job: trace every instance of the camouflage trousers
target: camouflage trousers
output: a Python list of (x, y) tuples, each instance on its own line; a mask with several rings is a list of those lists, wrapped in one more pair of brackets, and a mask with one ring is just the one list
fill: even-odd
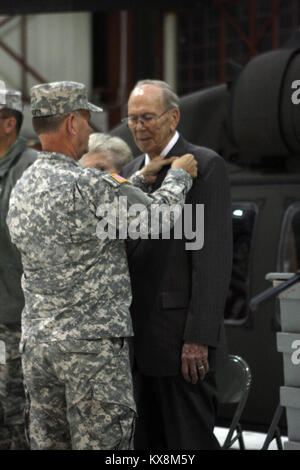
[(5, 359), (5, 364), (0, 363), (0, 450), (21, 450), (28, 449), (28, 445), (25, 438), (24, 419), (24, 409), (25, 401), (21, 361), (21, 357), (19, 353), (20, 331), (21, 327), (18, 325), (6, 325), (0, 324), (0, 338), (3, 356), (2, 359)]
[(127, 339), (110, 338), (97, 340), (66, 341), (47, 343), (30, 344), (26, 343), (22, 357), (24, 377), (30, 400), (30, 417), (29, 421), (31, 449), (57, 450), (61, 449), (92, 450), (109, 450), (113, 449), (124, 450), (132, 449), (136, 410), (133, 394), (132, 378), (130, 369)]

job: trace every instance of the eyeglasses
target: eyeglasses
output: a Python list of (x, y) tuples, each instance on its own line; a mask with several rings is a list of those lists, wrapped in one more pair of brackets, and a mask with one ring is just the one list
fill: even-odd
[(121, 122), (126, 124), (127, 126), (131, 128), (135, 128), (140, 120), (142, 126), (146, 126), (145, 127), (154, 125), (166, 112), (170, 110), (170, 108), (167, 108), (163, 113), (158, 116), (148, 113), (146, 113), (140, 116), (129, 116), (122, 119)]

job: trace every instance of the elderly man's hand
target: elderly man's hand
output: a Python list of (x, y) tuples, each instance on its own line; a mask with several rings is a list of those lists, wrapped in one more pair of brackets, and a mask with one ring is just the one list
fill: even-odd
[(193, 384), (197, 383), (199, 379), (202, 380), (204, 379), (205, 375), (209, 370), (208, 357), (208, 347), (197, 343), (189, 342), (185, 342), (182, 348), (181, 360), (182, 366), (182, 373), (185, 380)]
[(170, 165), (177, 157), (164, 158), (163, 156), (158, 156), (154, 158), (141, 170), (141, 173), (147, 180), (150, 184), (154, 183), (157, 177), (157, 175), (163, 166)]

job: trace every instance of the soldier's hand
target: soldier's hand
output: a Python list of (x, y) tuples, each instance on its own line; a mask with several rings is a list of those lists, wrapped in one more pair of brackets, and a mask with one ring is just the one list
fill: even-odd
[(169, 165), (178, 157), (175, 157), (165, 158), (161, 156), (156, 156), (158, 157), (154, 157), (141, 171), (141, 174), (146, 178), (149, 183), (154, 183), (157, 177), (157, 175), (163, 166)]
[(192, 154), (186, 154), (181, 157), (174, 160), (171, 166), (173, 168), (180, 168), (184, 170), (189, 173), (192, 178), (196, 178), (197, 176), (198, 169), (197, 168), (197, 162)]

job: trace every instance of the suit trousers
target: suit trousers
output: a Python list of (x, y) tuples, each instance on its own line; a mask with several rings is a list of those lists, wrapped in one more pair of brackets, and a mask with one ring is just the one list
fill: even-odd
[(215, 376), (213, 372), (208, 372), (204, 380), (195, 384), (187, 383), (181, 375), (166, 377), (152, 377), (143, 375), (139, 372), (135, 371), (133, 375), (136, 398), (138, 416), (136, 424), (135, 440), (134, 445), (135, 450), (219, 450), (220, 446), (213, 432), (215, 417), (217, 408)]

